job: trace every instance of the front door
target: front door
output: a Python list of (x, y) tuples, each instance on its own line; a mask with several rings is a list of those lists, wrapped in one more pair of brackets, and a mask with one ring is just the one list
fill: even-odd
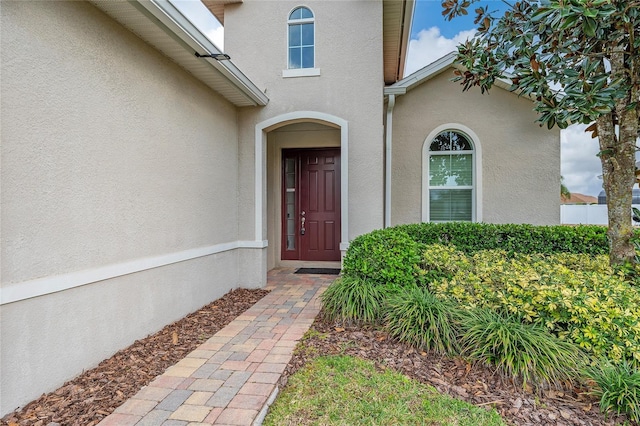
[(283, 150), (282, 201), (282, 260), (335, 261), (340, 260), (340, 148), (326, 148), (324, 149), (307, 149)]

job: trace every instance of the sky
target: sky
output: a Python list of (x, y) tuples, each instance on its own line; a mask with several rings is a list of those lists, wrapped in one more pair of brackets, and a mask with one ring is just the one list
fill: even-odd
[[(487, 5), (491, 11), (502, 12), (505, 7), (502, 1), (498, 0), (481, 1), (473, 5), (468, 16), (456, 18), (447, 22), (442, 16), (441, 0), (416, 0), (413, 23), (406, 63), (405, 75), (409, 75), (450, 52), (455, 51), (458, 44), (474, 34), (474, 9), (479, 5)], [(599, 150), (597, 139), (591, 139), (590, 134), (584, 132), (586, 125), (576, 125), (561, 131), (561, 173), (564, 177), (564, 183), (571, 192), (597, 196), (602, 189), (601, 170), (600, 161), (596, 155)], [(220, 50), (224, 51), (224, 29), (199, 0), (169, 0), (178, 7)]]

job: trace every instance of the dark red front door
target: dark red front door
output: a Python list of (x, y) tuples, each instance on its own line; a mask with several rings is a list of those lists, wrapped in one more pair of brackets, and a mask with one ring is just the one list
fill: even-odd
[(340, 260), (340, 148), (324, 149), (284, 150), (283, 152), (282, 259), (295, 260), (330, 261)]

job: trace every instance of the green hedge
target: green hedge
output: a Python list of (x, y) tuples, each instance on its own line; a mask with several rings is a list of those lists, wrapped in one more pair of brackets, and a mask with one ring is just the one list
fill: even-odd
[(521, 253), (528, 254), (539, 253), (546, 254), (561, 253), (608, 254), (609, 250), (606, 233), (607, 227), (593, 225), (585, 226), (537, 226), (525, 224), (495, 224), (460, 222), (448, 222), (446, 223), (427, 223), (404, 225), (388, 228), (388, 232), (401, 231), (407, 234), (416, 242), (429, 245), (434, 243), (455, 245), (457, 249), (469, 255), (481, 250), (500, 249), (512, 253)]

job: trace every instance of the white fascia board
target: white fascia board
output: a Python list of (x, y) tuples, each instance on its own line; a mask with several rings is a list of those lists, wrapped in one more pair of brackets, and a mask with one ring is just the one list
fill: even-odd
[[(387, 96), (392, 94), (397, 95), (405, 94), (406, 92), (436, 76), (447, 69), (451, 67), (461, 71), (466, 69), (455, 62), (457, 52), (451, 52), (392, 85), (384, 88), (384, 95)], [(495, 79), (495, 86), (515, 94), (521, 97), (521, 91), (517, 90), (512, 90), (512, 81), (508, 77)], [(534, 96), (523, 96), (531, 100), (535, 100)]]
[[(178, 38), (195, 52), (213, 55), (223, 53), (168, 0), (134, 0), (131, 4), (148, 16), (152, 16)], [(267, 96), (238, 68), (229, 60), (218, 61), (212, 58), (202, 58), (229, 80), (257, 105), (263, 106), (267, 104), (269, 100)]]
[(397, 94), (396, 89), (405, 88), (405, 93), (414, 87), (432, 78), (453, 65), (455, 59), (457, 54), (456, 52), (450, 52), (450, 53), (427, 65), (421, 69), (400, 80), (392, 85), (385, 88), (384, 91), (385, 95), (390, 94)]

